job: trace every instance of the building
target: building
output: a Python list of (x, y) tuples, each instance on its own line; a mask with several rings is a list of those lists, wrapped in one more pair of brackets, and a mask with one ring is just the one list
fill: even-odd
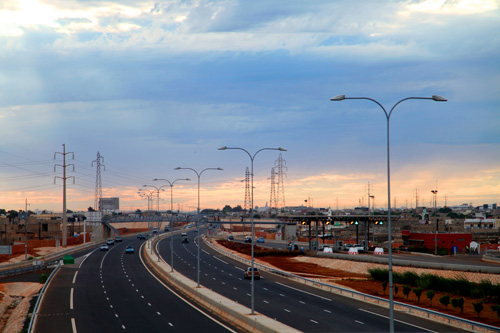
[[(411, 232), (408, 230), (402, 230), (403, 245), (411, 247), (422, 247), (426, 248), (432, 252), (434, 251), (437, 245), (438, 249), (447, 249), (449, 253), (453, 253), (453, 248), (456, 247), (458, 252), (461, 253), (465, 252), (466, 247), (469, 247), (472, 239), (472, 234), (468, 233), (421, 233)], [(437, 237), (437, 243), (436, 240), (436, 235)]]
[(464, 228), (467, 229), (491, 229), (500, 227), (500, 219), (488, 218), (487, 219), (483, 213), (477, 213), (475, 217), (475, 218), (464, 219)]

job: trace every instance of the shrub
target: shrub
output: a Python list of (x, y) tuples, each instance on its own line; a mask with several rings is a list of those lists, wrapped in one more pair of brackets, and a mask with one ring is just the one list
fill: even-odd
[(48, 278), (46, 274), (44, 273), (43, 272), (40, 276), (40, 279), (39, 280), (41, 284), (44, 284), (47, 280)]
[(480, 312), (484, 309), (483, 305), (483, 301), (479, 301), (481, 302), (477, 302), (475, 303), (473, 302), (472, 304), (476, 313), (477, 313), (478, 317), (480, 316)]
[(449, 305), (450, 301), (450, 296), (448, 295), (444, 295), (446, 296), (443, 296), (439, 298), (439, 301), (446, 309), (448, 305)]
[(427, 290), (426, 292), (426, 296), (430, 301), (430, 306), (432, 306), (432, 301), (435, 295), (435, 292), (432, 290)]
[(396, 296), (399, 290), (399, 286), (398, 285), (394, 285), (394, 292)]
[(480, 298), (484, 298), (484, 290), (480, 288), (475, 288), (471, 290), (471, 298), (480, 299)]
[(405, 284), (411, 286), (417, 286), (417, 282), (419, 278), (419, 275), (416, 273), (412, 271), (407, 271), (402, 274), (402, 282), (400, 283)]
[(465, 297), (470, 297), (471, 293), (471, 289), (474, 284), (470, 282), (466, 279), (464, 275), (458, 275), (460, 276), (456, 276), (453, 280), (452, 278), (450, 282), (452, 288), (451, 292), (458, 295)]
[(464, 299), (465, 298), (452, 298), (451, 301), (452, 307), (456, 308), (460, 308), (461, 311), (459, 312), (463, 313)]
[(403, 286), (403, 293), (406, 297), (408, 299), (410, 291), (411, 291), (411, 287), (407, 286)]
[(423, 289), (421, 288), (413, 288), (413, 291), (417, 298), (417, 303), (421, 302), (420, 301), (420, 298), (423, 291)]
[(387, 269), (377, 268), (370, 268), (372, 269), (368, 269), (368, 272), (371, 277), (374, 281), (384, 282), (388, 281), (389, 275), (388, 271)]

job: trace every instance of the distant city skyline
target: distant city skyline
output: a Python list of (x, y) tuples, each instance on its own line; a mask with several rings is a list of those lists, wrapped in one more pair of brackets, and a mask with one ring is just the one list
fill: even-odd
[[(94, 206), (96, 168), (91, 166), (99, 151), (103, 157), (102, 184), (103, 197), (119, 197), (121, 210), (147, 209), (147, 201), (139, 197), (136, 191), (156, 178), (192, 178), (192, 182), (177, 182), (174, 188), (174, 205), (193, 208), (197, 205), (196, 183), (191, 174), (174, 168), (187, 167), (199, 170), (215, 166), (225, 171), (204, 173), (201, 179), (201, 208), (244, 205), (246, 168), (250, 166), (249, 158), (242, 151), (217, 151), (220, 146), (242, 147), (253, 153), (264, 147), (284, 147), (286, 206), (300, 206), (310, 197), (315, 207), (346, 207), (358, 206), (370, 182), (376, 207), (387, 207), (386, 150), (386, 121), (380, 107), (368, 101), (329, 101), (335, 95), (373, 98), (389, 109), (402, 98), (439, 95), (449, 99), (447, 103), (411, 100), (398, 105), (391, 118), (391, 195), (399, 207), (415, 201), (415, 188), (426, 205), (432, 201), (432, 190), (438, 190), (437, 205), (443, 207), (445, 195), (448, 205), (500, 203), (500, 0), (351, 1), (292, 1), (286, 2), (205, 0), (190, 2), (47, 0), (3, 0), (0, 11), (0, 209), (24, 209), (26, 198), (30, 209), (62, 211), (62, 194), (61, 169), (62, 158), (52, 159), (65, 143), (67, 151), (76, 154), (67, 173), (76, 180), (68, 179), (67, 208), (75, 211)], [(279, 156), (277, 152), (263, 151), (255, 158), (255, 205), (263, 207), (270, 199), (270, 172)], [(163, 209), (169, 209), (170, 191), (162, 193)]]

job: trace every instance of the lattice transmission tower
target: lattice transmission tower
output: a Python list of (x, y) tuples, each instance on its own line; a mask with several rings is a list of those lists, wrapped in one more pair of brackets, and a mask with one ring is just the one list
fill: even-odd
[(271, 182), (270, 202), (269, 206), (271, 210), (275, 210), (278, 208), (277, 205), (277, 199), (276, 186), (275, 167), (271, 168), (271, 178), (270, 176)]
[(284, 178), (286, 175), (287, 168), (286, 164), (286, 160), (284, 160), (281, 153), (280, 153), (278, 158), (275, 162), (275, 166), (277, 177), (277, 190), (276, 201), (277, 203), (276, 208), (282, 208), (286, 206), (285, 201), (285, 195)]
[(100, 155), (100, 152), (97, 152), (97, 159), (93, 161), (92, 160), (91, 166), (93, 166), (95, 161), (96, 163), (97, 168), (96, 181), (95, 189), (94, 210), (96, 211), (100, 211), (101, 209), (100, 204), (102, 197), (102, 192), (101, 171), (101, 166), (103, 166), (105, 171), (105, 165), (101, 164), (101, 159), (104, 163), (104, 157)]
[(249, 211), (251, 207), (251, 203), (250, 180), (250, 172), (248, 167), (246, 168), (245, 177), (245, 190), (244, 209), (245, 211)]

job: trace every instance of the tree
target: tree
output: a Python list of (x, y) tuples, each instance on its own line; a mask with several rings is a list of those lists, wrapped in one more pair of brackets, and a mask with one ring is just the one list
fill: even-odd
[(441, 297), (440, 296), (439, 301), (446, 309), (448, 305), (449, 305), (450, 301), (450, 296), (448, 295), (446, 295)]
[(480, 317), (480, 312), (484, 309), (483, 302), (484, 301), (482, 301), (475, 303), (473, 302), (472, 304), (476, 313), (477, 313), (478, 317)]
[(135, 213), (140, 214), (143, 212), (139, 209), (138, 208), (135, 212)]
[(432, 306), (432, 301), (435, 295), (435, 292), (432, 290), (427, 290), (426, 292), (426, 296), (430, 301), (430, 306)]
[(399, 290), (399, 286), (398, 285), (394, 285), (394, 293), (396, 296)]
[(93, 208), (89, 206), (88, 209), (89, 212), (91, 212), (95, 211), (94, 208)]
[(222, 208), (222, 213), (226, 213), (225, 214), (231, 211), (232, 209), (230, 205), (225, 205), (223, 209)]
[(497, 313), (498, 320), (500, 321), (500, 305), (496, 304), (491, 306), (491, 310)]
[(388, 282), (386, 281), (385, 280), (382, 284), (383, 291), (383, 295), (385, 295), (385, 291), (387, 287)]
[(420, 301), (420, 298), (423, 291), (423, 289), (421, 288), (414, 288), (413, 291), (417, 298), (417, 303), (421, 302)]
[(403, 286), (403, 293), (406, 297), (408, 299), (411, 289), (411, 287), (407, 286)]
[(14, 210), (11, 210), (7, 212), (7, 217), (9, 221), (10, 224), (11, 222), (11, 221), (17, 218), (19, 214), (18, 212)]
[(455, 299), (451, 299), (451, 301), (452, 307), (456, 308), (460, 308), (461, 312), (462, 313), (463, 313), (464, 299), (465, 298), (453, 298)]

